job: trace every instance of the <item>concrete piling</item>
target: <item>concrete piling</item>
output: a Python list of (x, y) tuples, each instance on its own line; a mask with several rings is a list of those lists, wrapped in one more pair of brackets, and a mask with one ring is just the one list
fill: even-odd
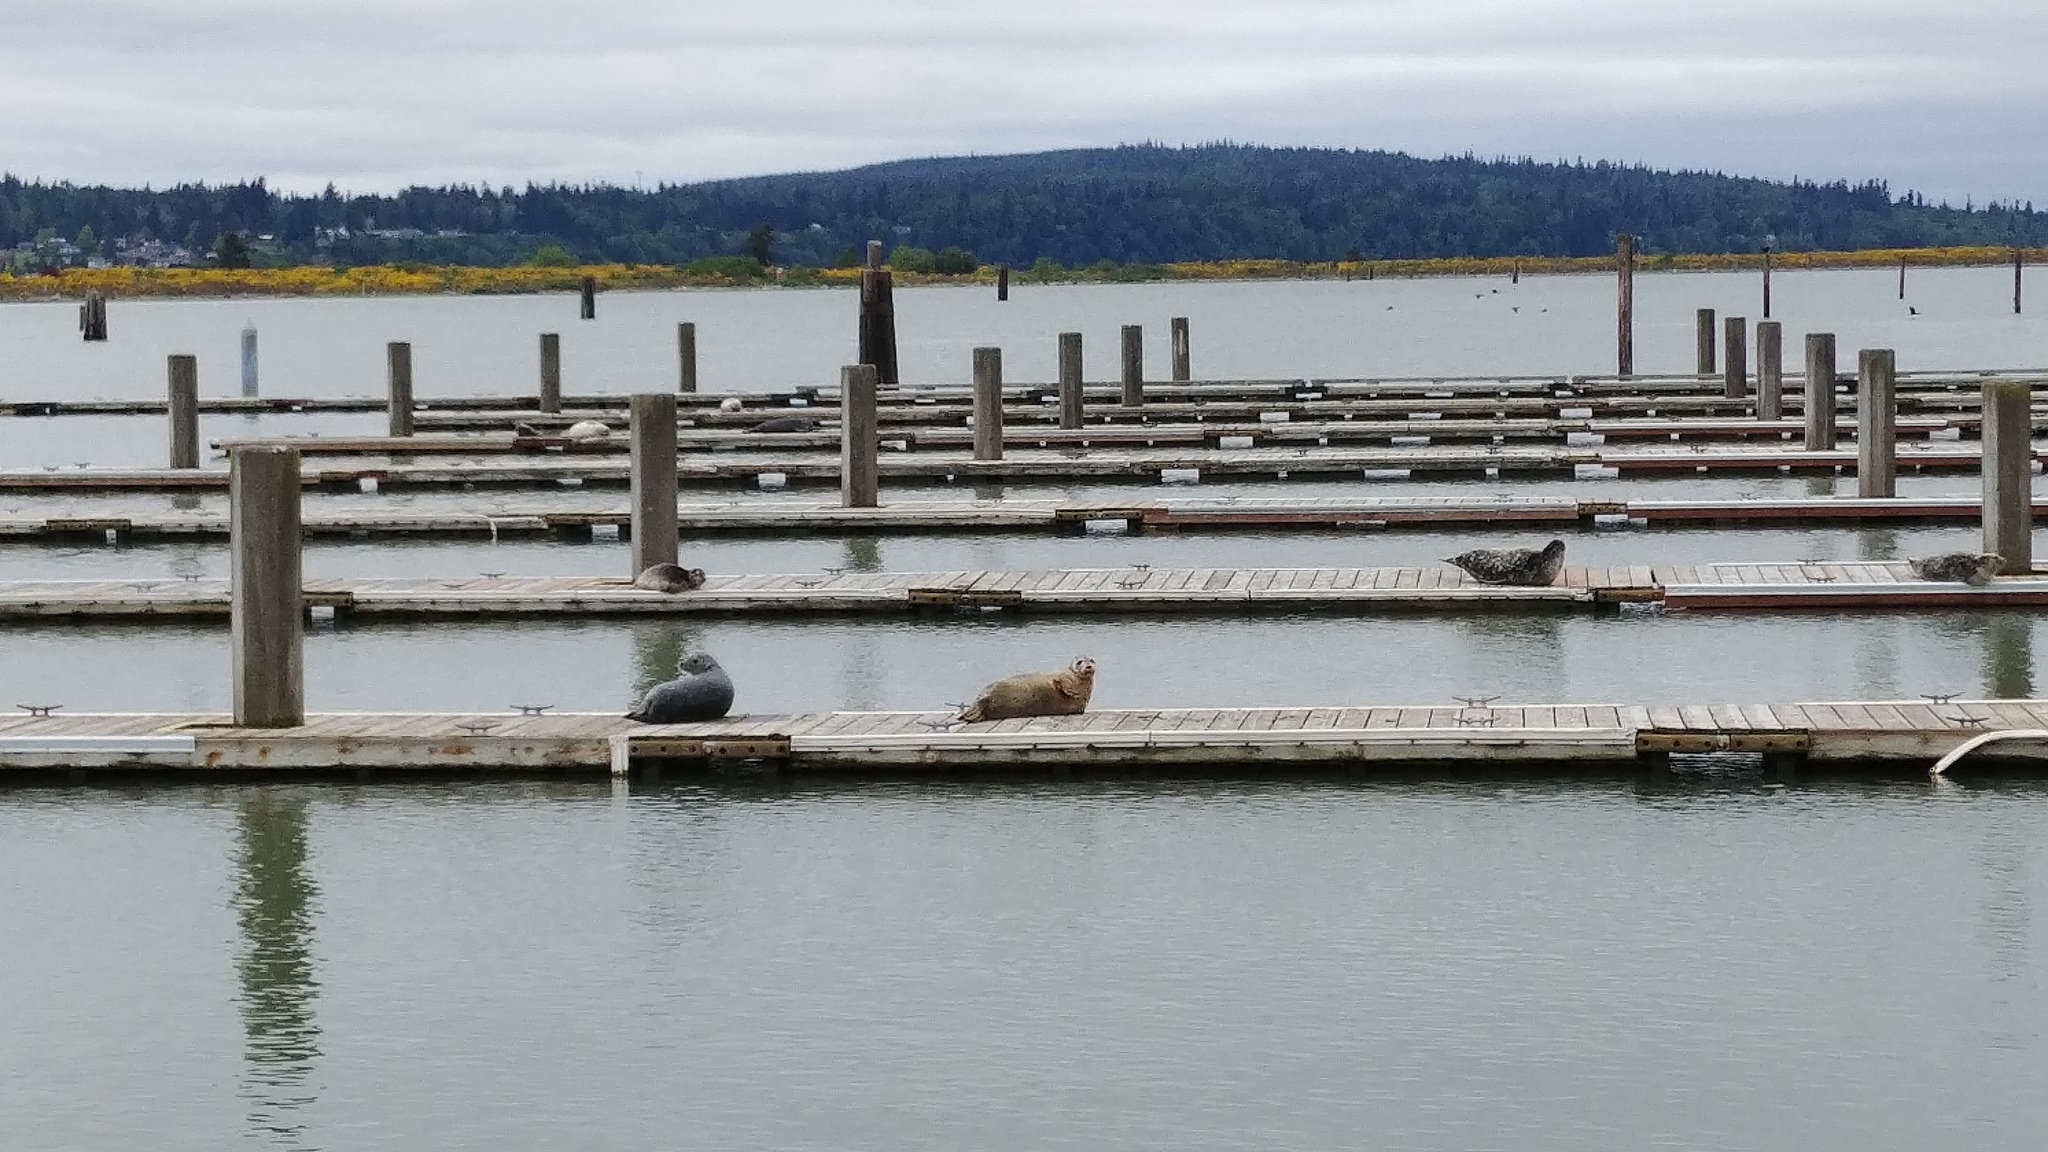
[(696, 326), (693, 322), (679, 322), (677, 333), (678, 361), (678, 393), (692, 394), (698, 391)]
[(245, 397), (255, 397), (259, 395), (258, 331), (252, 323), (245, 326), (241, 333), (241, 394)]
[(387, 347), (387, 392), (388, 434), (393, 437), (410, 437), (414, 431), (413, 408), (413, 381), (410, 343), (406, 342), (388, 342)]
[(1858, 497), (1892, 497), (1896, 495), (1896, 432), (1895, 355), (1891, 349), (1864, 349), (1859, 354), (1858, 407)]
[(1783, 418), (1782, 349), (1782, 324), (1774, 320), (1762, 320), (1756, 325), (1757, 361), (1756, 386), (1756, 415), (1759, 420), (1779, 420)]
[(629, 396), (632, 576), (655, 564), (676, 562), (679, 554), (677, 397), (671, 393), (637, 393)]
[(2022, 381), (1991, 381), (1984, 384), (1982, 443), (1982, 550), (2002, 557), (2001, 572), (2012, 576), (2032, 573), (2032, 468), (2033, 458), (2029, 385)]
[(168, 356), (169, 465), (171, 469), (195, 469), (199, 467), (198, 403), (196, 356), (179, 354)]
[(539, 375), (538, 410), (547, 413), (559, 413), (562, 407), (562, 390), (560, 336), (556, 333), (541, 333), (539, 339)]
[(301, 460), (296, 447), (249, 446), (230, 450), (231, 635), (234, 724), (239, 727), (264, 728), (296, 727), (304, 723), (303, 659), (302, 654), (304, 605), (301, 554)]
[(1078, 429), (1082, 427), (1084, 411), (1083, 378), (1083, 335), (1078, 332), (1064, 332), (1058, 336), (1058, 382), (1060, 425), (1062, 429)]
[(841, 370), (841, 414), (842, 448), (841, 471), (842, 505), (846, 507), (878, 507), (879, 489), (877, 387), (878, 375), (873, 365), (844, 365)]
[(1187, 317), (1175, 317), (1170, 319), (1171, 379), (1176, 382), (1188, 382), (1192, 380), (1189, 322)]
[(1143, 376), (1143, 328), (1138, 325), (1124, 325), (1121, 330), (1121, 373), (1122, 391), (1121, 404), (1128, 406), (1139, 406), (1144, 403)]
[(1714, 309), (1703, 308), (1696, 311), (1696, 375), (1709, 376), (1716, 374), (1716, 314)]
[(1003, 456), (1003, 406), (1001, 349), (996, 347), (974, 348), (972, 359), (973, 383), (973, 457), (977, 460), (1000, 460)]
[(1810, 333), (1805, 337), (1804, 420), (1804, 449), (1811, 451), (1833, 451), (1837, 443), (1835, 388), (1836, 364), (1836, 342), (1832, 333)]

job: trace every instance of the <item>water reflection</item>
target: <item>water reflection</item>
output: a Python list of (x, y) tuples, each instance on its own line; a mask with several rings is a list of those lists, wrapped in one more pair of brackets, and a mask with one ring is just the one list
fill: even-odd
[(633, 646), (636, 670), (633, 704), (652, 686), (676, 678), (680, 662), (691, 651), (699, 637), (697, 628), (689, 623), (663, 621), (636, 626), (633, 631)]
[(881, 538), (874, 535), (855, 535), (844, 538), (844, 566), (848, 571), (865, 573), (882, 571)]
[(2034, 684), (2032, 673), (2033, 661), (2032, 647), (2033, 621), (2031, 616), (2000, 612), (1983, 617), (1984, 689), (1989, 698), (2032, 699)]
[(313, 1012), (319, 986), (314, 976), (311, 944), (313, 899), (318, 891), (306, 867), (307, 801), (285, 791), (266, 789), (249, 794), (240, 804), (240, 868), (235, 903), (244, 946), (239, 971), (245, 1044), (242, 1092), (250, 1106), (248, 1120), (252, 1133), (285, 1148), (303, 1147), (304, 1120), (298, 1114), (316, 1099), (308, 1084), (319, 1049), (319, 1028)]

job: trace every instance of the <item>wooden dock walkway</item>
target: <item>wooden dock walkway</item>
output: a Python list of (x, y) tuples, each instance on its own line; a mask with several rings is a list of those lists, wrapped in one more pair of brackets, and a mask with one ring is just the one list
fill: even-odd
[[(638, 768), (738, 766), (835, 774), (1088, 769), (1127, 776), (1192, 767), (1253, 773), (1291, 770), (1484, 771), (1489, 769), (1633, 771), (1660, 767), (1672, 753), (1761, 753), (1768, 769), (1787, 775), (1802, 766), (1837, 770), (1922, 771), (1964, 742), (1987, 732), (2048, 729), (2048, 700), (1932, 700), (1664, 707), (1492, 703), (1097, 711), (1079, 716), (961, 725), (944, 712), (867, 712), (742, 716), (705, 724), (642, 726), (614, 714), (485, 712), (315, 714), (296, 729), (238, 729), (222, 714), (65, 714), (0, 716), (0, 775), (70, 773), (75, 781), (105, 771), (189, 774), (201, 780), (221, 773), (559, 771), (629, 773)], [(2007, 756), (2039, 764), (2048, 742), (2015, 740), (1990, 746), (1958, 772)]]
[[(634, 588), (626, 581), (587, 577), (514, 577), (494, 575), (444, 579), (323, 579), (304, 582), (305, 605), (350, 619), (639, 616), (643, 615), (790, 616), (1004, 610), (1039, 615), (1290, 612), (1381, 612), (1590, 611), (1602, 605), (1662, 602), (1666, 607), (1729, 610), (1897, 611), (1910, 609), (2048, 605), (2048, 576), (2004, 577), (1982, 587), (1917, 580), (1903, 562), (1796, 562), (1782, 563), (1567, 567), (1552, 587), (1507, 587), (1479, 584), (1451, 566), (1326, 568), (1157, 568), (1146, 566), (1006, 572), (975, 571), (712, 575), (701, 590), (670, 595)], [(35, 621), (227, 617), (230, 585), (223, 579), (0, 581), (0, 619)]]

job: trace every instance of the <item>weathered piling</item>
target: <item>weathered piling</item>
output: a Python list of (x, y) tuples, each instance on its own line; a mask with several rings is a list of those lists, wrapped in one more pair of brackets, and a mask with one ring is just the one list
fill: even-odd
[(581, 278), (580, 295), (580, 319), (591, 320), (595, 319), (597, 281), (593, 275), (586, 275)]
[(1858, 496), (1866, 498), (1896, 496), (1896, 426), (1895, 355), (1891, 349), (1863, 349), (1859, 354), (1858, 393)]
[(1127, 406), (1141, 406), (1144, 401), (1143, 378), (1143, 328), (1138, 325), (1124, 325), (1121, 331), (1121, 372), (1122, 392), (1121, 403)]
[(1616, 239), (1617, 287), (1617, 375), (1626, 378), (1633, 376), (1633, 279), (1635, 268), (1635, 236), (1622, 232)]
[(1000, 264), (997, 269), (997, 298), (999, 302), (1009, 300), (1009, 291), (1010, 267), (1006, 264)]
[(1175, 317), (1170, 319), (1171, 379), (1175, 382), (1187, 382), (1192, 381), (1189, 321), (1187, 317)]
[(1078, 429), (1082, 426), (1084, 410), (1083, 385), (1083, 338), (1080, 332), (1064, 332), (1058, 336), (1058, 379), (1060, 426), (1064, 429)]
[(842, 448), (841, 471), (842, 505), (851, 508), (878, 507), (879, 485), (877, 391), (877, 374), (873, 365), (843, 365), (841, 372), (841, 416)]
[(255, 397), (259, 395), (258, 331), (252, 323), (245, 326), (241, 333), (241, 394), (245, 397)]
[(387, 343), (387, 390), (388, 434), (393, 437), (406, 437), (414, 434), (413, 386), (411, 348), (409, 342), (393, 342)]
[(673, 393), (637, 393), (629, 396), (631, 528), (634, 575), (654, 564), (677, 562), (679, 547), (678, 520), (678, 470), (677, 399)]
[(171, 469), (193, 469), (199, 467), (198, 403), (196, 356), (179, 354), (168, 356), (169, 465)]
[(1804, 448), (1809, 451), (1834, 450), (1837, 441), (1835, 390), (1836, 360), (1835, 336), (1830, 333), (1808, 333), (1805, 339), (1804, 420)]
[(1733, 399), (1748, 395), (1747, 319), (1743, 317), (1725, 317), (1723, 338), (1724, 396)]
[(230, 449), (231, 638), (234, 724), (239, 727), (264, 728), (293, 727), (304, 724), (302, 635), (304, 606), (301, 555), (301, 460), (296, 447), (250, 446)]
[(1902, 257), (1898, 271), (1898, 299), (1902, 301), (1906, 298), (1907, 262)]
[(1511, 285), (1518, 285), (1521, 276), (1522, 264), (1521, 260), (1518, 258), (1513, 262), (1511, 278)]
[(1703, 308), (1696, 311), (1696, 375), (1709, 376), (1716, 374), (1716, 314), (1714, 309)]
[(559, 413), (562, 406), (562, 394), (560, 337), (558, 333), (541, 333), (539, 339), (539, 377), (538, 408), (541, 412)]
[(2002, 557), (2001, 573), (2026, 575), (2032, 571), (2032, 473), (2033, 453), (2030, 422), (2030, 386), (2022, 381), (1991, 381), (1983, 385), (1982, 468), (1982, 550)]
[(1772, 289), (1771, 276), (1772, 272), (1771, 247), (1765, 244), (1762, 248), (1762, 318), (1769, 319), (1772, 314)]
[(679, 322), (677, 334), (678, 360), (678, 392), (686, 394), (695, 393), (698, 388), (696, 327), (694, 322)]
[(867, 267), (862, 270), (859, 305), (858, 362), (876, 367), (879, 382), (884, 385), (899, 384), (891, 272), (882, 266), (882, 243), (878, 240), (869, 240), (867, 248)]
[(1783, 418), (1782, 381), (1782, 324), (1773, 320), (1762, 320), (1756, 326), (1757, 359), (1756, 414), (1759, 420), (1778, 420)]
[(2022, 314), (2022, 300), (2024, 257), (2024, 250), (2016, 247), (2013, 253), (2013, 310), (2015, 315)]
[(981, 347), (973, 349), (972, 360), (973, 384), (973, 457), (977, 460), (1000, 460), (1003, 456), (1003, 407), (1001, 349), (996, 347)]
[(83, 340), (87, 342), (102, 342), (107, 340), (106, 297), (102, 293), (95, 291), (88, 293), (80, 308), (79, 325)]

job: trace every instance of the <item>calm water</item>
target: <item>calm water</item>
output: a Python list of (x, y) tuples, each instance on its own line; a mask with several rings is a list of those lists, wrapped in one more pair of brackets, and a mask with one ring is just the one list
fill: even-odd
[(1610, 784), (873, 787), (769, 793), (503, 785), (0, 793), (0, 957), (0, 1104), (11, 1148), (405, 1148), (1172, 1149), (2034, 1149), (2043, 1126), (2044, 944), (2032, 908), (2047, 899), (2048, 795), (2035, 786), (1764, 789), (1732, 779), (1645, 790)]

